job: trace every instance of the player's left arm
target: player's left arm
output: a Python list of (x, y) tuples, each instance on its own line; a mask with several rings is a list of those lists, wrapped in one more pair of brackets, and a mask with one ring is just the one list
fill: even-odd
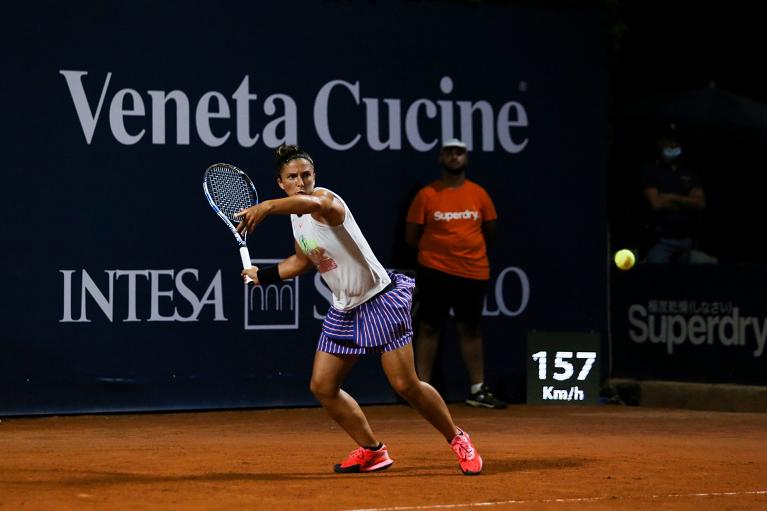
[(295, 253), (278, 264), (279, 275), (282, 280), (286, 280), (305, 273), (313, 267), (313, 263), (311, 261), (305, 254), (296, 241), (295, 244)]
[[(312, 268), (313, 264), (309, 258), (303, 252), (297, 242), (295, 242), (295, 253), (282, 261), (276, 265), (276, 270), (280, 280), (288, 280), (304, 273)], [(253, 267), (253, 268), (242, 270), (242, 275), (250, 277), (255, 285), (261, 285), (258, 276), (259, 267)]]

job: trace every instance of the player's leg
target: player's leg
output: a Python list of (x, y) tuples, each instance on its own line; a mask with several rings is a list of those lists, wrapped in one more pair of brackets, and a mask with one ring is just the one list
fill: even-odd
[(476, 450), (468, 434), (463, 431), (454, 424), (452, 417), (444, 401), (438, 392), (429, 384), (418, 379), (415, 369), (412, 344), (409, 343), (403, 347), (383, 353), (381, 357), (383, 369), (390, 383), (396, 392), (406, 400), (427, 420), (441, 433), (450, 444), (458, 459), (461, 470), (465, 475), (478, 475), (483, 469), (483, 459)]
[(438, 349), (441, 332), (450, 306), (449, 299), (450, 286), (446, 281), (447, 275), (432, 269), (420, 267), (418, 271), (418, 328), (416, 338), (414, 342), (415, 362), (419, 378), (423, 381), (430, 383)]
[(340, 425), (359, 446), (369, 448), (379, 445), (365, 416), (357, 402), (347, 393), (341, 389), (341, 385), (358, 358), (354, 355), (340, 355), (317, 351), (315, 356), (310, 386), (310, 390), (333, 420)]
[(412, 342), (402, 347), (382, 354), (381, 361), (384, 371), (393, 389), (410, 404), (450, 442), (459, 431), (453, 422), (451, 415), (444, 401), (438, 392), (429, 384), (420, 380), (415, 370)]

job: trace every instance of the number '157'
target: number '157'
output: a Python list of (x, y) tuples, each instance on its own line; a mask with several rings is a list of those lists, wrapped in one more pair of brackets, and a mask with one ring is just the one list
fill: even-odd
[[(560, 381), (564, 381), (569, 379), (573, 376), (575, 369), (573, 365), (569, 360), (573, 358), (573, 352), (565, 351), (559, 351), (555, 353), (553, 379)], [(583, 366), (577, 376), (577, 380), (581, 381), (586, 379), (596, 359), (596, 352), (576, 352), (574, 358), (584, 360)], [(538, 378), (541, 380), (547, 380), (547, 351), (540, 351), (532, 355), (532, 359), (538, 363)]]

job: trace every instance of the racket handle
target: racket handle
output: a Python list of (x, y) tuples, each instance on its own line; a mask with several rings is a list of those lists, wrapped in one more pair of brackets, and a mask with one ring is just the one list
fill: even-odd
[[(243, 267), (243, 269), (248, 269), (252, 268), (251, 258), (248, 250), (247, 246), (243, 246), (239, 248), (240, 252), (240, 255)], [(246, 276), (245, 281), (246, 284), (253, 282), (253, 281), (250, 277)]]

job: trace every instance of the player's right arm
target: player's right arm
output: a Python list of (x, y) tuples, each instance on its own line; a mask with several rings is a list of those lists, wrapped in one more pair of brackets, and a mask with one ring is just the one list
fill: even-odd
[[(278, 263), (277, 268), (281, 280), (288, 280), (304, 273), (312, 268), (313, 264), (309, 258), (305, 255), (296, 241), (295, 246), (295, 254)], [(253, 268), (242, 270), (242, 275), (250, 277), (255, 285), (259, 285), (258, 274), (259, 267), (253, 267)]]
[(333, 195), (329, 192), (317, 189), (311, 194), (299, 194), (287, 197), (266, 200), (258, 204), (235, 213), (234, 218), (242, 218), (241, 222), (237, 225), (237, 229), (241, 234), (245, 232), (251, 233), (255, 227), (269, 215), (310, 214), (317, 220), (335, 227), (343, 223), (345, 211), (340, 202), (334, 199)]

